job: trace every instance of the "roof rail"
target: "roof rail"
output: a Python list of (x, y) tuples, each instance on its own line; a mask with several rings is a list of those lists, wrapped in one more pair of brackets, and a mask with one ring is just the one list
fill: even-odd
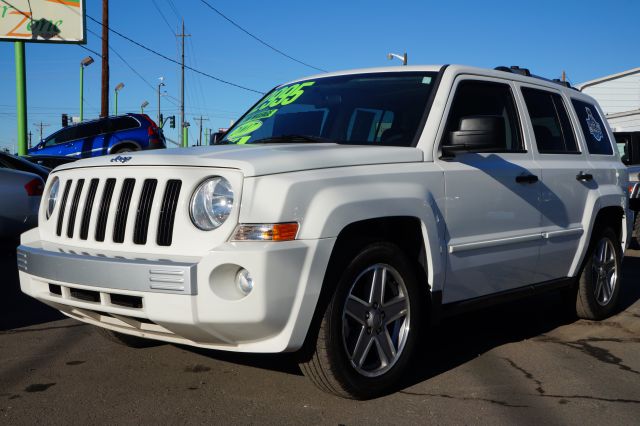
[(517, 74), (531, 77), (545, 81), (554, 83), (560, 85), (564, 87), (569, 88), (576, 90), (576, 88), (572, 87), (570, 83), (566, 81), (562, 81), (559, 79), (548, 79), (537, 75), (531, 74), (528, 68), (522, 68), (518, 66), (513, 66), (509, 67), (503, 66), (499, 66), (494, 68), (495, 70)]

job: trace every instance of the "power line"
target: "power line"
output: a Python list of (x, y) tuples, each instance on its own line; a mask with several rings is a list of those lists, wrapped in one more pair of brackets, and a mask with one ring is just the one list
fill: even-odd
[(99, 53), (83, 45), (79, 44), (77, 44), (77, 46), (88, 51), (92, 53), (100, 58), (102, 58), (102, 55)]
[[(107, 25), (107, 29), (124, 39), (153, 54), (178, 65), (182, 65), (180, 62), (169, 57), (138, 42), (112, 28)], [(240, 85), (220, 78), (196, 69), (186, 65), (185, 68), (202, 75), (222, 83), (241, 89), (259, 94), (265, 94), (263, 92)], [(86, 17), (92, 21), (102, 26), (104, 25), (99, 21), (87, 14)]]
[(322, 69), (309, 64), (299, 60), (289, 55), (273, 46), (251, 33), (247, 30), (225, 15), (205, 0), (200, 1), (220, 16), (239, 29), (243, 32), (262, 44), (285, 57), (298, 63), (310, 68), (323, 72), (327, 72), (327, 70)]
[[(109, 48), (124, 64), (144, 82), (151, 90), (156, 91), (156, 87), (153, 85), (143, 76), (132, 66), (128, 62), (124, 57), (111, 46)], [(97, 33), (87, 28), (87, 31), (102, 40), (102, 37)]]
[(154, 6), (172, 33), (175, 37), (176, 33), (173, 30), (167, 19), (156, 2), (156, 0), (151, 0)]
[(172, 0), (167, 0), (168, 3), (170, 8), (174, 14), (175, 14), (178, 19), (181, 19), (181, 16), (178, 10)]

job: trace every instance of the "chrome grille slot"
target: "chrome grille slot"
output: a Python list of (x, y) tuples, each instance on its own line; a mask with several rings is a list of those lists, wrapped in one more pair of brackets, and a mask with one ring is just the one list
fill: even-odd
[(156, 241), (159, 246), (170, 246), (172, 242), (173, 229), (177, 205), (182, 183), (180, 180), (169, 180), (166, 186), (161, 208)]
[(61, 236), (64, 217), (66, 206), (67, 201), (72, 181), (67, 179), (58, 215), (57, 229), (56, 232), (57, 236)]
[(107, 221), (109, 214), (109, 210), (115, 186), (116, 179), (110, 178), (106, 180), (105, 187), (101, 202), (100, 207), (96, 229), (95, 237), (96, 241), (103, 242), (105, 238)]
[(133, 240), (135, 244), (145, 245), (147, 241), (148, 228), (153, 201), (157, 184), (157, 179), (146, 179), (144, 182), (143, 187), (138, 206), (136, 217)]
[(79, 179), (77, 182), (74, 194), (72, 201), (67, 227), (67, 237), (73, 238), (75, 223), (76, 216), (79, 202), (83, 187), (84, 183), (84, 179)]
[(131, 178), (126, 178), (124, 182), (120, 196), (117, 209), (113, 233), (113, 241), (117, 243), (123, 243), (126, 229), (126, 223), (133, 192), (135, 185), (135, 179)]
[(87, 194), (84, 211), (83, 213), (80, 232), (80, 238), (85, 241), (88, 238), (89, 224), (94, 202), (95, 197), (99, 183), (99, 179), (95, 178), (91, 180), (89, 189)]

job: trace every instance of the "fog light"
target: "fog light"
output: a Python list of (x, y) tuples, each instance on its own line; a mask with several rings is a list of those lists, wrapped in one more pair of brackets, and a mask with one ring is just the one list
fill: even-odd
[(248, 295), (252, 291), (254, 282), (253, 278), (247, 269), (241, 269), (236, 276), (236, 282), (239, 289), (243, 294)]

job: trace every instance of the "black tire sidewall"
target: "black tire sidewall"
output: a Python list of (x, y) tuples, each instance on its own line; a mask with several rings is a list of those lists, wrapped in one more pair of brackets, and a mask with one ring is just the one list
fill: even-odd
[[(393, 390), (401, 381), (404, 373), (409, 365), (423, 326), (424, 310), (424, 292), (420, 288), (417, 281), (415, 271), (398, 246), (387, 243), (375, 243), (367, 246), (356, 255), (340, 276), (334, 296), (331, 301), (324, 317), (328, 331), (326, 345), (332, 369), (336, 374), (337, 378), (348, 392), (358, 398), (370, 398)], [(345, 301), (356, 278), (366, 269), (375, 264), (386, 264), (395, 268), (404, 281), (408, 293), (410, 322), (410, 331), (400, 357), (389, 371), (378, 377), (365, 377), (358, 373), (353, 367), (344, 348), (342, 332), (342, 315)]]
[[(588, 314), (586, 319), (603, 319), (613, 314), (617, 306), (622, 278), (621, 274), (622, 252), (621, 246), (615, 233), (611, 228), (603, 228), (596, 233), (589, 248), (579, 280), (579, 302), (583, 303)], [(613, 293), (607, 305), (603, 306), (597, 302), (595, 292), (595, 282), (591, 273), (594, 253), (599, 243), (604, 238), (609, 239), (613, 246), (615, 251), (615, 256), (617, 279)]]

